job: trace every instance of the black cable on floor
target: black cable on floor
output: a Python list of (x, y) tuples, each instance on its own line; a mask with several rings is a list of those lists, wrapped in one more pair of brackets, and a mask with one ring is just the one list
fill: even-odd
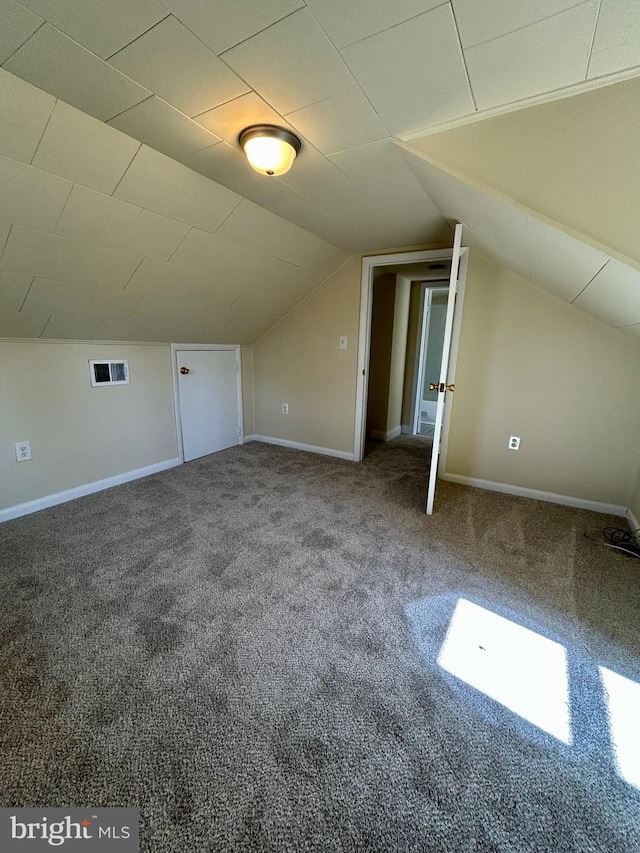
[(589, 534), (589, 530), (583, 535), (590, 540), (607, 547), (613, 548), (633, 557), (640, 558), (640, 528), (634, 531), (613, 526), (607, 526), (600, 531), (602, 539), (595, 538)]

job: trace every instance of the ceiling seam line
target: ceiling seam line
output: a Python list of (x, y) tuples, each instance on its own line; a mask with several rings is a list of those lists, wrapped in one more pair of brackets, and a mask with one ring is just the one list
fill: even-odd
[(587, 283), (574, 298), (574, 299), (569, 303), (573, 305), (578, 298), (582, 295), (594, 280), (602, 271), (609, 263), (611, 259), (609, 257), (605, 262), (592, 277)]
[(7, 234), (6, 238), (3, 244), (2, 249), (0, 252), (0, 261), (1, 263), (6, 248), (11, 234), (14, 227), (13, 223), (10, 223), (9, 230)]
[[(137, 272), (142, 265), (144, 261), (146, 256), (139, 261), (139, 262), (136, 266), (131, 275), (123, 287), (120, 292), (124, 293)], [(133, 310), (138, 306), (134, 306)], [(143, 291), (143, 297), (145, 294)]]
[(452, 2), (449, 3), (454, 23), (454, 25), (462, 59), (469, 90), (473, 104), (474, 112), (478, 112), (478, 107), (476, 98), (473, 89), (467, 64), (467, 61), (464, 49), (462, 43), (460, 31), (454, 7)]
[(50, 112), (48, 116), (45, 124), (35, 149), (33, 154), (28, 164), (32, 166), (34, 160), (36, 156), (50, 122), (54, 111), (60, 99), (54, 96), (54, 103)]
[(253, 38), (267, 31), (278, 24), (306, 8), (309, 9), (306, 5), (294, 10), (286, 15), (254, 33), (242, 39), (238, 42), (225, 49), (218, 54), (214, 54), (221, 60), (224, 54), (249, 41)]
[[(376, 32), (345, 45), (338, 47), (334, 45), (338, 51), (341, 51), (380, 35), (430, 13), (443, 6), (450, 5), (451, 0), (444, 0), (444, 1), (428, 9), (411, 16), (411, 17), (388, 26)], [(587, 0), (581, 0), (581, 2), (587, 2)]]
[(189, 226), (188, 230), (184, 236), (174, 250), (172, 251), (167, 259), (166, 263), (170, 263), (171, 260), (175, 254), (180, 248), (183, 244), (189, 235), (194, 229), (194, 226)]
[[(104, 124), (112, 126), (108, 124), (115, 119), (118, 118), (124, 114), (154, 97), (160, 97), (151, 91), (148, 96), (146, 96), (139, 101), (129, 106), (117, 113), (104, 120)], [(132, 81), (140, 85), (137, 81)], [(113, 128), (117, 130), (119, 128)], [(118, 70), (117, 68), (113, 70)], [(141, 88), (146, 88), (145, 86)]]
[(165, 16), (140, 33), (129, 42), (108, 56), (104, 58), (103, 62), (110, 63), (111, 59), (124, 50), (129, 47), (141, 38), (150, 32), (156, 27), (168, 18), (173, 16), (169, 11)]
[(37, 33), (42, 27), (49, 23), (49, 22), (43, 19), (41, 24), (29, 35), (27, 39), (18, 46), (2, 63), (2, 67), (13, 58), (13, 56), (27, 44)]
[(535, 21), (531, 23), (520, 26), (501, 34), (467, 46), (466, 49), (470, 49), (491, 43), (497, 40), (524, 30), (528, 28), (552, 19), (559, 16), (576, 9), (581, 6), (586, 6), (593, 0), (581, 0), (571, 6)]
[(31, 282), (23, 299), (20, 308), (18, 309), (18, 313), (21, 313), (25, 303), (27, 299), (35, 281), (36, 276), (33, 276)]
[(139, 146), (134, 153), (131, 159), (110, 195), (111, 198), (115, 197), (115, 193), (119, 187), (122, 181), (126, 175), (133, 162), (143, 146), (143, 142), (139, 142)]
[(53, 227), (53, 234), (58, 226), (63, 215), (70, 198), (72, 192), (77, 182), (75, 181), (71, 181), (71, 186), (66, 198), (63, 206), (60, 212)]
[(589, 52), (587, 60), (584, 79), (587, 80), (589, 73), (597, 31), (600, 20), (600, 16), (602, 7), (602, 0), (598, 0), (598, 6), (595, 19)]

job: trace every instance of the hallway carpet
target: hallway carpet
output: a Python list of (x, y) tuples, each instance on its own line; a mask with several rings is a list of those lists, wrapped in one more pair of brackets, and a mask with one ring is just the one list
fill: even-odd
[[(435, 515), (423, 514), (429, 442), (404, 438), (373, 447), (362, 465), (252, 442), (175, 469), (7, 523), (0, 528), (0, 806), (136, 806), (141, 814), (141, 852), (386, 851), (494, 851), (631, 853), (640, 849), (640, 781), (617, 706), (610, 705), (602, 677), (631, 687), (640, 681), (640, 574), (637, 561), (586, 540), (583, 531), (621, 520), (447, 483), (439, 483)], [(443, 664), (443, 645), (457, 639), (478, 661), (464, 678)], [(466, 612), (485, 620), (484, 629), (459, 622)]]

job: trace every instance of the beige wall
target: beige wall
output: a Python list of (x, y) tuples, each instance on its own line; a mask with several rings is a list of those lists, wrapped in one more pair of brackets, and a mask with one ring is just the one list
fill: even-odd
[[(255, 433), (350, 453), (353, 449), (361, 263), (360, 257), (353, 257), (286, 318), (256, 343), (253, 348), (254, 374)], [(348, 349), (338, 349), (340, 335), (348, 335)], [(281, 415), (281, 402), (289, 402), (289, 415)]]
[[(169, 345), (102, 344), (5, 341), (0, 345), (0, 508), (5, 508), (177, 457), (178, 453), (175, 424), (170, 354)], [(128, 358), (131, 381), (129, 385), (91, 388), (88, 361), (96, 358)], [(14, 442), (28, 439), (32, 446), (33, 460), (21, 463), (15, 461)]]
[(420, 328), (420, 304), (421, 282), (411, 282), (407, 338), (407, 348), (405, 362), (404, 383), (401, 421), (403, 425), (413, 428), (412, 419), (412, 398), (415, 379), (416, 358), (419, 345), (418, 339)]
[[(636, 461), (640, 447), (640, 400), (636, 394), (640, 375), (640, 349), (636, 341), (602, 323), (472, 251), (467, 281), (446, 472), (599, 502), (629, 505), (636, 485)], [(353, 258), (308, 300), (254, 346), (256, 433), (351, 452), (353, 447), (358, 312), (361, 266), (359, 258)], [(510, 434), (522, 436), (521, 450), (516, 453), (506, 448)], [(337, 335), (349, 333), (349, 351), (337, 350)], [(280, 402), (289, 402), (291, 415), (280, 415)]]
[(407, 344), (411, 281), (400, 276), (396, 276), (393, 322), (393, 330), (389, 385), (389, 399), (387, 413), (386, 431), (391, 432), (400, 428), (402, 421), (402, 407), (405, 365), (407, 350)]
[[(640, 443), (640, 398), (636, 392), (640, 378), (640, 349), (635, 341), (473, 252), (471, 256), (463, 316), (446, 468), (446, 472), (613, 504), (629, 505), (634, 488), (636, 470), (629, 460), (636, 460)], [(522, 436), (521, 449), (517, 452), (507, 450), (508, 435)]]

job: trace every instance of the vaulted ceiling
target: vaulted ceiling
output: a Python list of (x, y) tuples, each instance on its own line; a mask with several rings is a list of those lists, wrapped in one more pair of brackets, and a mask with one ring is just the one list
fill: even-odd
[[(251, 343), (353, 253), (451, 240), (447, 220), (471, 213), (474, 192), (497, 220), (524, 204), (531, 220), (541, 204), (519, 199), (513, 175), (509, 187), (502, 186), (498, 161), (492, 175), (472, 161), (443, 163), (442, 149), (458, 130), (492, 127), (496, 115), (570, 94), (569, 104), (595, 88), (640, 74), (640, 22), (636, 0), (532, 0), (525, 4), (502, 0), (401, 0), (135, 0), (0, 0), (0, 155), (0, 249), (0, 335), (137, 340), (215, 340)], [(292, 170), (281, 178), (264, 178), (251, 171), (238, 147), (238, 133), (259, 121), (291, 127), (302, 139), (302, 150)], [(610, 232), (596, 237), (561, 215), (548, 217), (550, 230), (573, 231), (573, 238), (619, 264), (634, 256), (611, 241)], [(471, 239), (494, 253), (480, 214)], [(592, 265), (585, 261), (578, 296), (570, 286), (563, 298), (578, 299)], [(436, 157), (428, 140), (441, 139)], [(512, 251), (505, 263), (519, 268)], [(397, 146), (396, 138), (408, 140), (409, 149)], [(460, 196), (459, 183), (472, 187)]]

